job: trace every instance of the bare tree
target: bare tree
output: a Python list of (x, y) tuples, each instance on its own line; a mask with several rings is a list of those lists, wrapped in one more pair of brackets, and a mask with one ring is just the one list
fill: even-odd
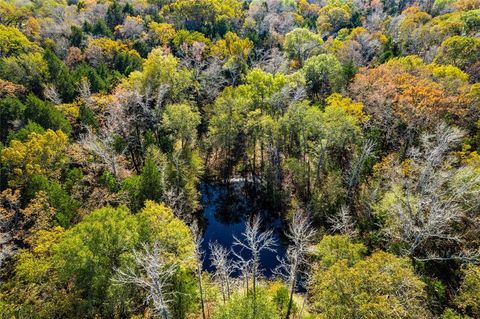
[(46, 99), (57, 105), (61, 104), (62, 102), (60, 95), (58, 92), (57, 88), (52, 84), (46, 84), (44, 88), (44, 95)]
[(286, 319), (290, 318), (293, 304), (293, 296), (297, 285), (297, 281), (302, 269), (306, 262), (306, 258), (310, 246), (314, 238), (315, 234), (308, 216), (302, 211), (302, 210), (297, 209), (292, 217), (288, 233), (286, 234), (291, 243), (287, 250), (286, 258), (279, 259), (280, 263), (275, 272), (285, 278), (288, 282), (290, 291), (289, 300), (286, 317)]
[(92, 98), (91, 87), (88, 78), (84, 77), (83, 77), (78, 85), (78, 89), (79, 95), (81, 99), (86, 106), (91, 107), (93, 103)]
[(232, 252), (236, 258), (235, 262), (233, 264), (234, 269), (239, 272), (239, 277), (242, 281), (245, 289), (245, 291), (248, 295), (249, 287), (249, 278), (252, 272), (251, 269), (251, 260), (243, 257), (242, 255), (238, 254), (233, 250), (232, 251)]
[(191, 221), (192, 217), (185, 208), (185, 195), (183, 190), (171, 187), (165, 191), (163, 195), (163, 201), (166, 206), (170, 207), (176, 216), (186, 222)]
[[(128, 135), (128, 116), (120, 103), (115, 102), (111, 104), (105, 117), (99, 128), (94, 130), (90, 127), (86, 127), (86, 133), (81, 136), (79, 143), (87, 150), (98, 156), (103, 163), (118, 180), (119, 178), (119, 159), (127, 151), (127, 146), (122, 150), (117, 150), (115, 146), (117, 137), (123, 137), (125, 140)], [(87, 80), (81, 82), (80, 87), (82, 98), (86, 104), (92, 106), (93, 102), (90, 96), (90, 90), (88, 82)]]
[(400, 167), (391, 179), (390, 192), (394, 198), (393, 204), (389, 208), (389, 218), (384, 231), (390, 240), (404, 243), (404, 254), (419, 260), (454, 260), (467, 261), (478, 258), (467, 250), (464, 236), (466, 232), (464, 227), (472, 227), (478, 230), (478, 209), (480, 205), (480, 175), (472, 167), (466, 166), (456, 168), (453, 158), (448, 156), (448, 152), (457, 145), (463, 135), (460, 130), (440, 124), (434, 134), (423, 134), (421, 148), (415, 148), (410, 151), (408, 162), (409, 173), (403, 175)]
[(233, 252), (236, 256), (243, 259), (242, 254), (242, 250), (247, 250), (251, 255), (249, 268), (251, 272), (253, 293), (255, 299), (256, 293), (256, 289), (258, 277), (261, 273), (260, 264), (260, 256), (263, 251), (275, 251), (274, 247), (276, 243), (273, 237), (273, 231), (270, 229), (262, 232), (260, 228), (261, 224), (261, 218), (255, 214), (247, 224), (244, 232), (242, 233), (243, 241), (234, 236), (234, 246), (240, 247), (240, 252)]
[(233, 272), (234, 268), (232, 263), (229, 259), (229, 253), (226, 248), (216, 242), (212, 243), (209, 243), (211, 254), (210, 258), (212, 264), (215, 268), (214, 278), (220, 281), (224, 305), (230, 296), (230, 278)]
[(348, 178), (348, 192), (351, 197), (353, 190), (358, 184), (358, 183), (362, 169), (367, 159), (372, 155), (375, 145), (373, 141), (367, 139), (364, 143), (360, 154), (358, 158), (352, 168)]
[(223, 70), (222, 66), (226, 62), (216, 57), (206, 57), (206, 45), (202, 42), (195, 41), (191, 44), (183, 43), (180, 47), (179, 53), (182, 65), (191, 70), (193, 79), (201, 85), (195, 88), (195, 93), (198, 99), (207, 103), (212, 103), (218, 95), (221, 90), (229, 83), (223, 74)]
[(143, 251), (134, 251), (133, 256), (135, 266), (124, 269), (116, 269), (117, 274), (115, 281), (121, 284), (133, 284), (147, 291), (146, 303), (152, 301), (156, 315), (164, 319), (170, 318), (168, 306), (174, 293), (168, 290), (170, 280), (175, 273), (177, 268), (175, 264), (168, 263), (162, 253), (163, 251), (157, 242), (151, 247), (144, 246)]
[(5, 262), (15, 254), (17, 250), (17, 247), (15, 231), (19, 227), (15, 225), (16, 221), (20, 219), (21, 212), (20, 194), (20, 190), (7, 189), (0, 192), (0, 268), (5, 267)]
[(126, 39), (136, 39), (140, 37), (144, 31), (144, 25), (143, 20), (139, 17), (137, 17), (127, 16), (123, 24), (116, 27), (116, 34), (120, 36), (121, 38)]
[(331, 224), (331, 230), (334, 232), (338, 232), (342, 234), (349, 235), (347, 236), (352, 237), (356, 235), (355, 223), (354, 222), (348, 207), (344, 205), (340, 208), (337, 214), (328, 218), (328, 220)]
[(203, 266), (203, 260), (204, 252), (201, 247), (202, 247), (203, 240), (201, 232), (196, 221), (191, 225), (191, 229), (194, 241), (195, 247), (194, 245), (195, 250), (194, 251), (196, 263), (196, 268), (198, 281), (200, 298), (202, 313), (202, 319), (206, 319), (205, 308), (205, 304), (203, 286), (202, 272)]
[(106, 165), (115, 178), (119, 179), (118, 172), (118, 159), (119, 155), (116, 151), (114, 145), (114, 135), (106, 133), (95, 134), (89, 126), (87, 129), (87, 133), (83, 135), (80, 139), (79, 143), (87, 150), (91, 152), (100, 158), (104, 165)]

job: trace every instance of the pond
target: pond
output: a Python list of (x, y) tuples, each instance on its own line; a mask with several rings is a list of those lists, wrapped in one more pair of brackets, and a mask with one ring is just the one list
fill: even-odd
[[(274, 237), (276, 241), (275, 252), (267, 251), (262, 252), (261, 257), (261, 266), (263, 273), (266, 277), (271, 277), (273, 271), (279, 263), (277, 257), (284, 257), (286, 249), (283, 220), (279, 214), (265, 209), (256, 209), (243, 189), (243, 182), (236, 182), (230, 185), (210, 184), (203, 184), (201, 187), (201, 201), (203, 208), (203, 251), (205, 252), (204, 267), (207, 271), (213, 271), (210, 260), (209, 243), (217, 242), (228, 249), (232, 248), (234, 240), (234, 236), (242, 240), (242, 233), (245, 231), (246, 223), (252, 214), (260, 214), (262, 221), (262, 230), (273, 229)], [(231, 255), (232, 259), (235, 257)]]

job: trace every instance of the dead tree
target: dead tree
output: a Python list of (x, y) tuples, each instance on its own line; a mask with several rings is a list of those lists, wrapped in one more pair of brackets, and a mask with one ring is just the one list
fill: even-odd
[(431, 260), (451, 260), (468, 261), (479, 258), (466, 250), (465, 231), (459, 226), (469, 223), (474, 229), (478, 229), (478, 220), (475, 216), (480, 206), (480, 175), (474, 168), (467, 166), (458, 166), (453, 157), (449, 156), (449, 152), (458, 144), (463, 135), (462, 131), (440, 124), (434, 134), (423, 134), (421, 147), (411, 149), (408, 161), (408, 173), (404, 173), (399, 165), (390, 180), (390, 194), (395, 198), (389, 209), (389, 219), (384, 230), (389, 240), (403, 243), (403, 253), (413, 259), (426, 261)]
[(289, 230), (286, 235), (291, 243), (288, 248), (285, 258), (279, 259), (280, 263), (275, 272), (285, 278), (289, 285), (289, 301), (287, 310), (286, 319), (290, 318), (293, 305), (293, 296), (296, 289), (298, 278), (300, 276), (302, 267), (306, 265), (306, 258), (310, 246), (314, 238), (315, 234), (308, 217), (303, 211), (297, 210), (293, 216), (289, 226)]
[(171, 278), (175, 274), (177, 267), (175, 264), (168, 263), (163, 254), (163, 250), (156, 242), (152, 247), (144, 246), (142, 251), (134, 251), (133, 258), (135, 266), (116, 270), (117, 274), (115, 281), (120, 284), (133, 284), (147, 291), (146, 302), (152, 302), (154, 310), (156, 315), (164, 319), (169, 319), (170, 317), (168, 306), (174, 293), (168, 290)]
[(349, 209), (346, 205), (342, 205), (339, 211), (334, 215), (328, 218), (328, 220), (331, 225), (331, 231), (335, 233), (336, 232), (346, 235), (350, 237), (354, 237), (357, 233), (353, 219)]
[(242, 255), (242, 251), (245, 250), (251, 254), (249, 266), (248, 268), (251, 272), (253, 294), (255, 299), (256, 293), (256, 289), (258, 277), (261, 273), (260, 264), (260, 256), (263, 251), (275, 251), (274, 247), (276, 243), (273, 237), (273, 231), (271, 230), (261, 231), (260, 227), (261, 225), (261, 219), (257, 214), (247, 223), (245, 231), (242, 233), (243, 241), (234, 236), (234, 245), (240, 248), (240, 252), (233, 252), (236, 256), (243, 259)]
[(355, 188), (358, 184), (360, 179), (361, 173), (366, 161), (370, 158), (374, 150), (375, 144), (372, 140), (366, 140), (363, 145), (361, 151), (350, 172), (348, 175), (348, 189), (347, 194), (348, 192), (350, 203), (353, 199), (353, 192)]
[(210, 248), (211, 254), (210, 258), (212, 264), (215, 268), (215, 272), (214, 277), (220, 282), (224, 304), (226, 303), (230, 296), (230, 278), (233, 272), (234, 268), (232, 263), (229, 257), (229, 253), (226, 248), (225, 248), (216, 242), (208, 244)]
[(79, 143), (87, 150), (92, 153), (99, 157), (102, 162), (109, 170), (114, 176), (118, 180), (119, 178), (118, 173), (119, 159), (119, 155), (116, 151), (114, 145), (114, 135), (99, 133), (101, 134), (95, 134), (91, 128), (87, 128), (87, 133), (82, 136)]
[(252, 272), (251, 271), (251, 260), (243, 257), (232, 250), (232, 252), (236, 258), (235, 262), (233, 264), (234, 269), (239, 272), (239, 277), (242, 281), (245, 289), (246, 294), (248, 294), (249, 288), (249, 278)]

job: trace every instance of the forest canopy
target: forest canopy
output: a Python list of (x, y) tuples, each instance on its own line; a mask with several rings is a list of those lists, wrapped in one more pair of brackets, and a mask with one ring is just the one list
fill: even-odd
[[(480, 0), (81, 0), (0, 0), (0, 318), (309, 319), (437, 318), (454, 319), (480, 318)], [(222, 224), (232, 230), (217, 241), (206, 241), (208, 228)], [(223, 205), (211, 204), (209, 186), (223, 199)]]

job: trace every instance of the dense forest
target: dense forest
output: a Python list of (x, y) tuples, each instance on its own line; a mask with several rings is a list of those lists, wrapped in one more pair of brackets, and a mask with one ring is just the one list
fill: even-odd
[[(0, 0), (0, 318), (323, 319), (480, 318), (480, 33), (480, 0)], [(204, 238), (210, 222), (204, 217), (206, 186), (223, 187), (229, 204), (237, 203), (234, 194), (242, 194), (252, 209), (240, 215), (234, 205), (215, 212), (217, 217), (227, 221), (235, 215), (245, 224), (240, 233), (220, 235), (231, 237), (231, 246)], [(274, 230), (267, 221), (275, 216), (282, 226)], [(268, 266), (261, 260), (268, 251)]]

